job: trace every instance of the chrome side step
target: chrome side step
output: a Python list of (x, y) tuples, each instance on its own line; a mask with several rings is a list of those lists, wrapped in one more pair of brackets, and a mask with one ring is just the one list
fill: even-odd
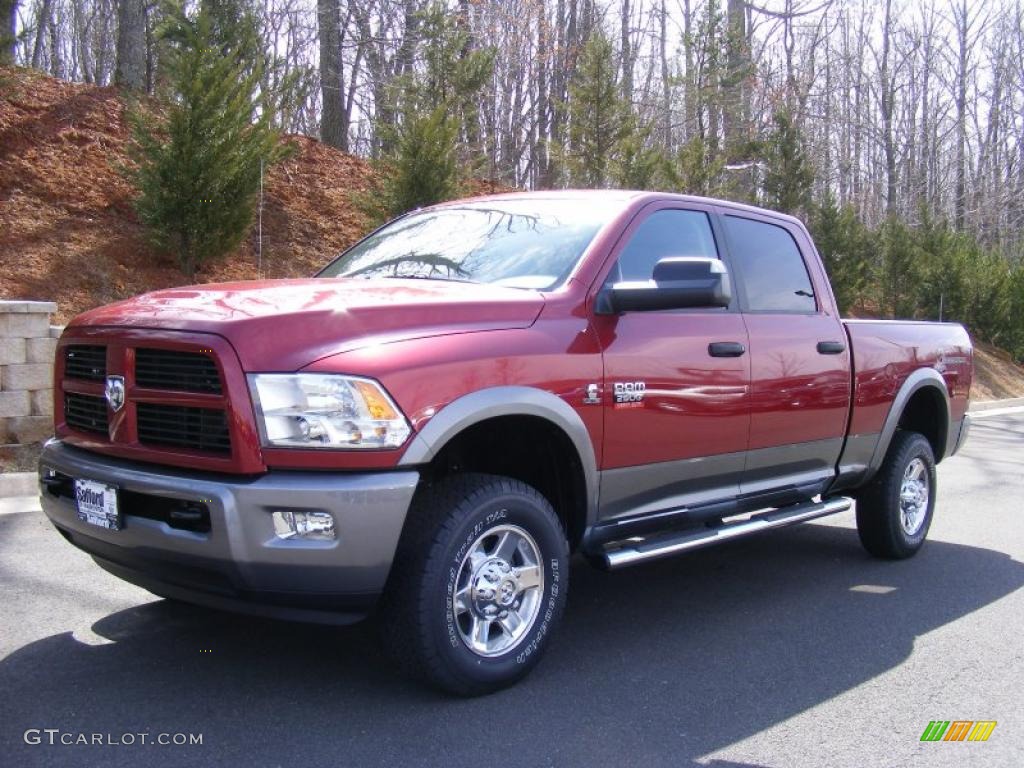
[(657, 559), (690, 550), (706, 547), (762, 531), (778, 528), (849, 510), (854, 501), (847, 497), (837, 497), (819, 502), (810, 502), (772, 510), (754, 515), (740, 522), (727, 524), (717, 528), (671, 534), (605, 551), (600, 556), (606, 569), (613, 570), (641, 562)]

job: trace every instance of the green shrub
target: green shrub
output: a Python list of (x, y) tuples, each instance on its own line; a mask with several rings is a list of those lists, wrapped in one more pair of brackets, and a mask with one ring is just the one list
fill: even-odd
[(203, 3), (192, 17), (177, 11), (161, 34), (170, 45), (169, 82), (172, 94), (162, 119), (136, 109), (130, 113), (135, 142), (132, 156), (138, 166), (133, 175), (140, 193), (134, 205), (154, 247), (176, 257), (183, 272), (191, 279), (200, 265), (235, 249), (251, 225), (262, 168), (282, 156), (278, 136), (271, 124), (273, 110), (259, 88), (261, 58), (240, 55), (253, 49), (247, 26), (237, 25), (231, 28), (242, 37), (234, 42), (223, 40), (224, 27), (216, 23), (216, 12)]

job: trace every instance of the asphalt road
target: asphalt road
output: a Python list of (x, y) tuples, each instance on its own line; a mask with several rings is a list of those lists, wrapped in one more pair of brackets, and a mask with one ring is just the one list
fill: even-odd
[[(995, 414), (978, 421), (964, 453), (940, 465), (940, 498), (929, 542), (914, 560), (896, 563), (873, 561), (859, 548), (852, 513), (613, 574), (574, 565), (567, 614), (550, 654), (522, 685), (482, 700), (456, 700), (436, 695), (400, 678), (380, 654), (371, 626), (327, 628), (257, 620), (168, 603), (106, 575), (50, 528), (31, 501), (5, 503), (0, 530), (0, 765), (419, 766), (803, 766), (1021, 766), (1024, 741), (1024, 414)], [(25, 744), (25, 730), (51, 728), (68, 734), (202, 733), (202, 745), (69, 745)], [(927, 723), (934, 720), (995, 720), (999, 723), (986, 743), (919, 742)]]

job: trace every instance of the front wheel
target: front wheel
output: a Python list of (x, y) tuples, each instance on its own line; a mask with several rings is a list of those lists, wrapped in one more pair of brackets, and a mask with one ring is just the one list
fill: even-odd
[(568, 582), (569, 552), (565, 534), (550, 503), (533, 488), (517, 480), (487, 475), (466, 475), (448, 478), (421, 489), (411, 507), (382, 603), (381, 618), (384, 642), (394, 660), (409, 673), (445, 691), (462, 695), (478, 695), (503, 688), (522, 678), (536, 664), (548, 644), (564, 608)]
[(936, 498), (936, 475), (934, 455), (930, 444), (924, 436), (914, 432), (899, 430), (894, 435), (882, 466), (874, 478), (857, 497), (856, 519), (859, 536), (865, 549), (874, 556), (889, 559), (903, 559), (914, 555), (923, 544), (931, 524)]

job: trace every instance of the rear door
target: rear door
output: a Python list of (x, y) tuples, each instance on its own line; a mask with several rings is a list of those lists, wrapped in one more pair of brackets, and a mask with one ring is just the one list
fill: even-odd
[[(844, 329), (833, 307), (829, 286), (803, 230), (790, 222), (765, 216), (721, 210), (721, 219), (748, 333), (751, 371), (751, 418), (748, 454), (740, 490), (745, 497), (771, 493), (794, 498), (807, 498), (821, 492), (832, 478), (846, 432), (850, 401), (851, 361)], [(786, 498), (772, 499), (781, 504)]]
[[(627, 312), (617, 315), (595, 315), (593, 322), (603, 349), (605, 372), (603, 385), (604, 435), (600, 517), (607, 519), (735, 498), (744, 466), (749, 423), (747, 333), (735, 298), (730, 308)], [(649, 205), (627, 229), (613, 252), (595, 292), (608, 283), (651, 280), (655, 263), (669, 256), (720, 256), (718, 233), (711, 207), (667, 202)]]

